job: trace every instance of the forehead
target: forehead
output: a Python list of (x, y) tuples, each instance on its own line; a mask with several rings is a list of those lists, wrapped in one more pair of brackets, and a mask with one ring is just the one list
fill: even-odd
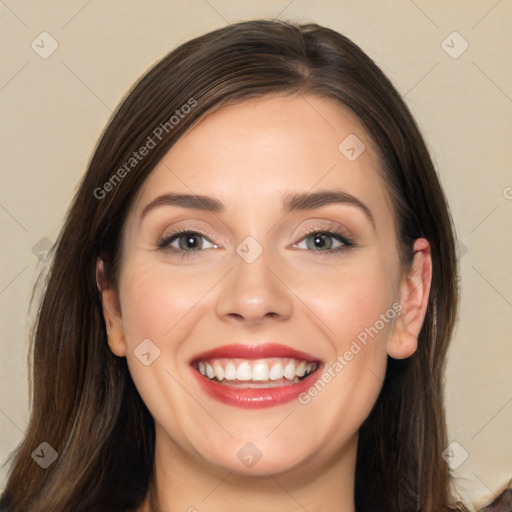
[(383, 181), (380, 174), (378, 154), (361, 121), (349, 108), (334, 100), (312, 96), (282, 96), (251, 99), (221, 108), (207, 115), (178, 140), (149, 176), (137, 202), (137, 210), (159, 195), (170, 192), (205, 194), (214, 196), (224, 203), (228, 209), (242, 204), (249, 208), (260, 208), (272, 198), (280, 201), (284, 194), (290, 192), (306, 192), (329, 189), (341, 189), (372, 205), (377, 209), (390, 211)]

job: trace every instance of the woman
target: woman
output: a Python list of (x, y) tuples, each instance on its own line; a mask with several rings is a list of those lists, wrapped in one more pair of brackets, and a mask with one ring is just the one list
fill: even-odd
[(99, 142), (59, 238), (33, 338), (33, 412), (26, 436), (16, 453), (1, 504), (17, 512), (67, 511), (274, 510), (440, 511), (450, 509), (449, 473), (441, 454), (447, 445), (442, 386), (446, 351), (455, 320), (457, 300), (457, 268), (450, 214), (434, 167), (411, 114), (387, 78), (357, 46), (332, 30), (314, 25), (297, 26), (275, 21), (255, 21), (231, 25), (183, 44), (144, 75), (118, 109)]

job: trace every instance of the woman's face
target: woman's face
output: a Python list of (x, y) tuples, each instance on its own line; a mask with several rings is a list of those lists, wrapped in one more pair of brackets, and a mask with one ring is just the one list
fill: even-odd
[(355, 453), (358, 429), (376, 401), (385, 373), (388, 341), (401, 306), (400, 291), (404, 281), (399, 260), (393, 215), (379, 171), (376, 151), (355, 114), (332, 100), (308, 96), (250, 99), (211, 113), (179, 140), (150, 175), (126, 221), (122, 248), (118, 314), (111, 308), (110, 346), (117, 355), (126, 357), (136, 387), (155, 420), (158, 447), (170, 454), (243, 474), (263, 475), (306, 467), (327, 466), (332, 455), (347, 450)]

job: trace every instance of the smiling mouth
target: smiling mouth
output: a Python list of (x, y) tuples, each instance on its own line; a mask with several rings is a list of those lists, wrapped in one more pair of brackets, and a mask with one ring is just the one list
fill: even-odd
[(198, 354), (189, 362), (193, 373), (201, 390), (218, 402), (231, 406), (252, 409), (266, 408), (282, 405), (295, 399), (309, 388), (320, 376), (320, 369), (323, 365), (322, 361), (311, 355), (284, 345), (269, 342), (255, 345), (246, 345), (240, 344), (226, 345)]
[(245, 389), (269, 389), (298, 384), (312, 373), (318, 369), (318, 363), (300, 359), (290, 358), (264, 358), (255, 360), (236, 358), (215, 358), (196, 361), (193, 365), (196, 370), (209, 380), (227, 386)]

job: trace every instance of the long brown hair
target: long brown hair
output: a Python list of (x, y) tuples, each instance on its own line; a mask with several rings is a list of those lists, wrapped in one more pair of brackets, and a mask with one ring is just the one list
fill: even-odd
[[(374, 62), (354, 43), (335, 31), (313, 24), (300, 25), (263, 20), (234, 24), (185, 43), (165, 57), (139, 80), (108, 124), (96, 148), (56, 244), (51, 267), (34, 330), (32, 342), (32, 413), (25, 437), (12, 456), (12, 467), (1, 503), (17, 512), (124, 511), (138, 507), (145, 496), (153, 471), (154, 424), (133, 383), (124, 358), (115, 357), (109, 349), (95, 274), (97, 257), (104, 258), (110, 282), (115, 286), (122, 228), (137, 192), (159, 161), (186, 130), (212, 110), (249, 98), (275, 94), (316, 95), (334, 99), (349, 107), (361, 119), (380, 153), (381, 170), (393, 202), (397, 234), (404, 266), (410, 261), (412, 242), (422, 236), (430, 241), (433, 264), (433, 278), (427, 311), (416, 354), (403, 361), (389, 359), (386, 378), (376, 405), (360, 430), (356, 470), (355, 500), (358, 512), (413, 511), (436, 512), (449, 510), (448, 467), (440, 455), (447, 445), (443, 399), (443, 375), (446, 351), (455, 321), (457, 305), (457, 262), (450, 215), (440, 183), (419, 129), (398, 92)], [(59, 453), (56, 462), (43, 470), (30, 455), (44, 441)], [(143, 158), (131, 161), (134, 152), (148, 143), (150, 137), (155, 144)], [(160, 138), (154, 133), (160, 127)]]

